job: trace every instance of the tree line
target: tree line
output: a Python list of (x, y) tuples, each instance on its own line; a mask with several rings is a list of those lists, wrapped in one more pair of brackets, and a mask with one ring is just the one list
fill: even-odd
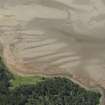
[(0, 59), (0, 105), (97, 105), (99, 104), (99, 100), (102, 94), (94, 92), (85, 90), (85, 89), (80, 87), (80, 86), (65, 78), (56, 77), (54, 78), (48, 78), (41, 82), (40, 82), (35, 85), (23, 85), (14, 89), (10, 88), (11, 86), (11, 80), (14, 79), (13, 75), (9, 72), (7, 68), (3, 62), (1, 58)]

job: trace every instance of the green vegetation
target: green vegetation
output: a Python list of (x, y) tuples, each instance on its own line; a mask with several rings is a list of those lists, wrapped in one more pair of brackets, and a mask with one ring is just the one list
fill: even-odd
[(24, 85), (33, 84), (37, 84), (39, 82), (43, 81), (45, 78), (37, 76), (26, 76), (24, 77), (16, 75), (15, 74), (14, 79), (11, 80), (11, 83), (14, 88), (17, 87)]
[[(2, 61), (1, 57), (0, 60), (0, 105), (97, 105), (99, 104), (99, 100), (101, 96), (100, 93), (96, 93), (91, 91), (88, 91), (83, 88), (82, 89), (79, 85), (75, 84), (71, 81), (65, 78), (47, 78), (43, 80), (43, 79), (40, 81), (41, 80), (38, 78), (36, 79), (33, 77), (21, 77), (21, 78), (17, 76), (17, 77), (13, 78), (15, 77), (10, 73), (9, 74), (8, 70)], [(15, 88), (10, 89), (13, 85)], [(21, 84), (19, 87), (19, 83), (21, 80)], [(31, 80), (33, 81), (30, 83), (29, 83)], [(40, 82), (35, 82), (39, 80)], [(10, 82), (11, 81), (13, 82)]]

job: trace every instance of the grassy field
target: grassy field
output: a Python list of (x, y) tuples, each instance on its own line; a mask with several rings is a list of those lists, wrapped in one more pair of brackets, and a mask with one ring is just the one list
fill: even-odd
[(42, 77), (36, 76), (26, 76), (24, 77), (15, 75), (13, 80), (11, 80), (12, 87), (15, 87), (13, 88), (18, 87), (22, 85), (34, 84), (38, 84), (37, 83), (42, 81), (46, 78)]

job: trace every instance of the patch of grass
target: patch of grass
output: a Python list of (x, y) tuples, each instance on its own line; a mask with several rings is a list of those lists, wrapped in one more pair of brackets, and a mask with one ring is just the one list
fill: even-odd
[(46, 79), (44, 77), (34, 76), (28, 76), (22, 77), (24, 76), (19, 76), (15, 75), (13, 80), (11, 80), (11, 83), (13, 88), (18, 87), (22, 85), (36, 84), (39, 82), (44, 81)]

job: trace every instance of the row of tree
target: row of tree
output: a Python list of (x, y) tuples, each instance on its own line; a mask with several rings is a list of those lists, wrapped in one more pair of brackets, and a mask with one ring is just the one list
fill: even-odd
[(18, 87), (14, 89), (9, 88), (11, 87), (10, 81), (14, 78), (13, 77), (8, 71), (8, 70), (4, 64), (1, 58), (0, 59), (0, 105), (97, 105), (99, 104), (99, 100), (101, 96), (99, 93), (91, 92), (93, 91), (88, 91), (83, 88), (82, 89), (79, 85), (75, 84), (71, 81), (65, 78), (53, 78), (45, 79), (45, 80), (41, 82), (36, 85), (25, 85)]

